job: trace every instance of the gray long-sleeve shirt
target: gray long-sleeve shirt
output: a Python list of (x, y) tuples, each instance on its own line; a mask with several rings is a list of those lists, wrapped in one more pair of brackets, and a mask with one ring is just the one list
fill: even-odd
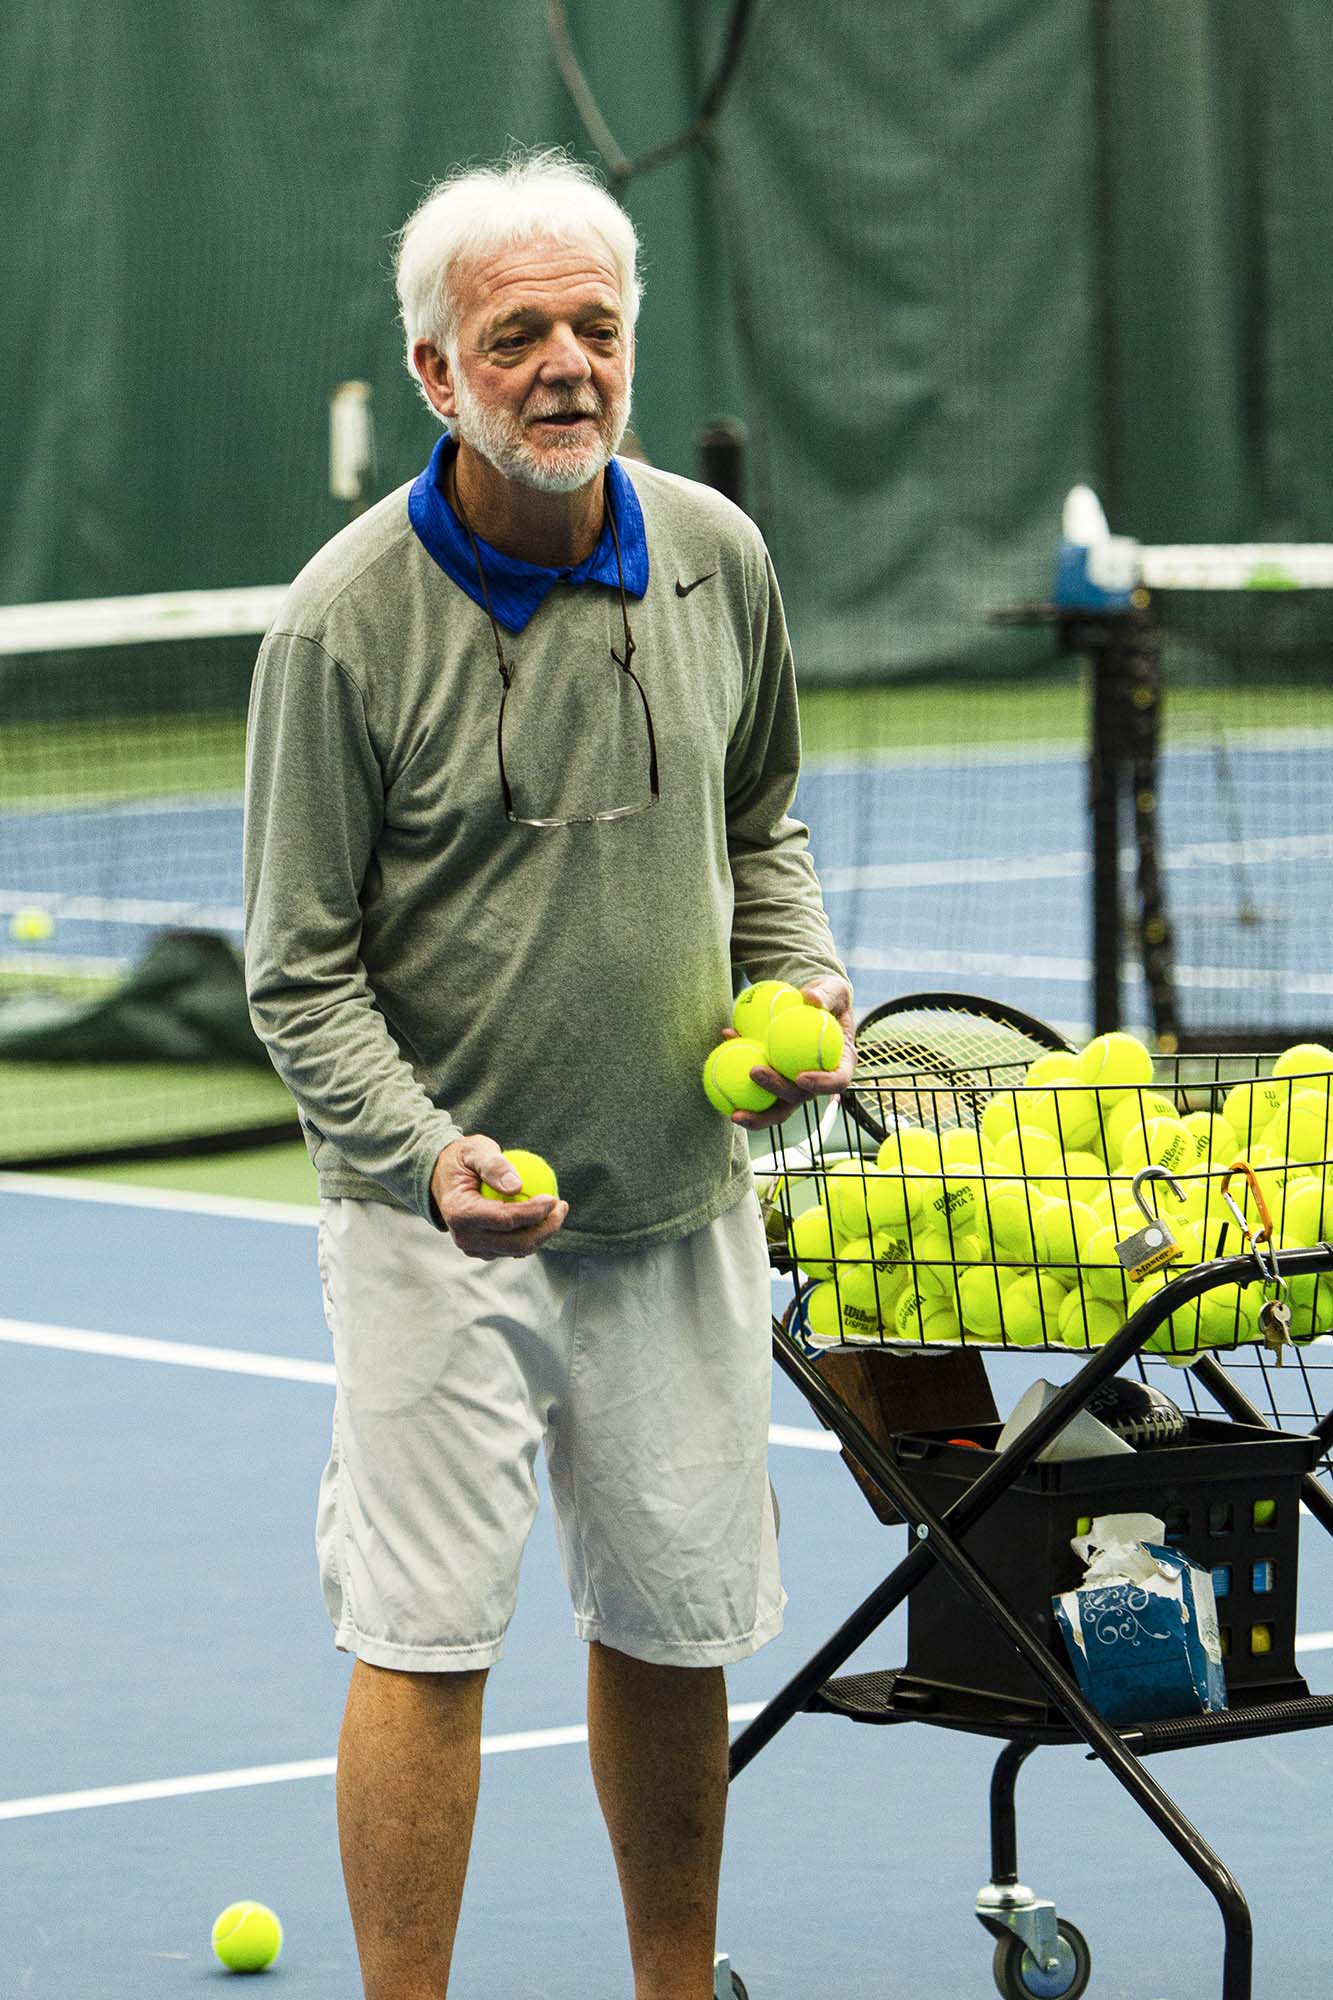
[[(792, 659), (775, 579), (759, 534), (745, 516), (710, 490), (639, 463), (625, 463), (643, 508), (651, 569), (646, 597), (630, 604), (638, 673), (651, 705), (660, 762), (660, 804), (622, 821), (537, 831), (506, 820), (495, 752), (501, 685), (487, 618), (427, 554), (408, 521), (404, 487), (329, 542), (298, 577), (260, 651), (251, 701), (245, 835), (246, 963), (253, 1023), (299, 1105), (322, 1193), (393, 1202), (438, 1222), (428, 1187), (438, 1152), (466, 1131), (549, 1158), (571, 1210), (549, 1251), (622, 1250), (686, 1234), (727, 1210), (750, 1186), (746, 1138), (708, 1105), (700, 1081), (703, 1060), (729, 1022), (734, 966), (755, 979), (841, 973), (801, 824), (789, 816), (800, 755)], [(516, 670), (505, 718), (505, 759), (519, 812), (545, 817), (606, 810), (647, 796), (648, 750), (640, 699), (609, 656), (624, 645), (616, 591), (558, 584), (523, 631), (505, 639)], [(685, 597), (676, 589), (715, 571)]]

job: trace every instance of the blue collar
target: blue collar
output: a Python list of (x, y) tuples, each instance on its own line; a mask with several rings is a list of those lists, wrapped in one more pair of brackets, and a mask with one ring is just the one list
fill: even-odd
[[(504, 554), (477, 537), (495, 618), (510, 632), (521, 633), (559, 580), (576, 586), (594, 582), (618, 589), (619, 576), (610, 524), (604, 523), (600, 540), (591, 555), (575, 568), (559, 569), (538, 566)], [(447, 432), (436, 444), (429, 463), (411, 487), (408, 500), (409, 520), (421, 543), (440, 568), (478, 605), (485, 608), (472, 547), (463, 525), (444, 495), (445, 475), (457, 444)], [(631, 481), (613, 457), (606, 471), (606, 498), (619, 536), (626, 594), (642, 599), (648, 586), (649, 562), (642, 510)]]

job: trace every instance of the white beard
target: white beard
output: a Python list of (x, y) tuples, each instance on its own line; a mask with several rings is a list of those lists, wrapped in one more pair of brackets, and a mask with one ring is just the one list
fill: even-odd
[(499, 472), (515, 483), (549, 493), (575, 492), (599, 475), (616, 452), (629, 420), (630, 392), (606, 405), (588, 385), (577, 391), (553, 394), (543, 414), (565, 414), (577, 410), (594, 418), (596, 429), (591, 439), (583, 430), (566, 434), (554, 432), (540, 445), (532, 441), (524, 418), (490, 408), (473, 394), (455, 359), (453, 369), (457, 414), (448, 421), (451, 433), (465, 442)]

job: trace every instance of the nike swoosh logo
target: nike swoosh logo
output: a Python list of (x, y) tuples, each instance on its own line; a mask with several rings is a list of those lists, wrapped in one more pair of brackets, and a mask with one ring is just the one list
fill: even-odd
[(683, 584), (678, 578), (675, 585), (676, 594), (680, 598), (685, 598), (702, 584), (716, 576), (717, 572), (712, 571), (688, 584)]

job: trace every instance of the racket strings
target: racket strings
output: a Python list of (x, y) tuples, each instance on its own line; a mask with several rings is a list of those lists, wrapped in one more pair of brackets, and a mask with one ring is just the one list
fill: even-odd
[(1023, 1085), (1029, 1065), (1052, 1047), (1011, 1022), (990, 1018), (962, 1008), (929, 1007), (905, 1010), (867, 1023), (857, 1037), (857, 1061), (846, 1105), (852, 1117), (883, 1133), (901, 1122), (939, 1130), (976, 1127), (993, 1092)]

